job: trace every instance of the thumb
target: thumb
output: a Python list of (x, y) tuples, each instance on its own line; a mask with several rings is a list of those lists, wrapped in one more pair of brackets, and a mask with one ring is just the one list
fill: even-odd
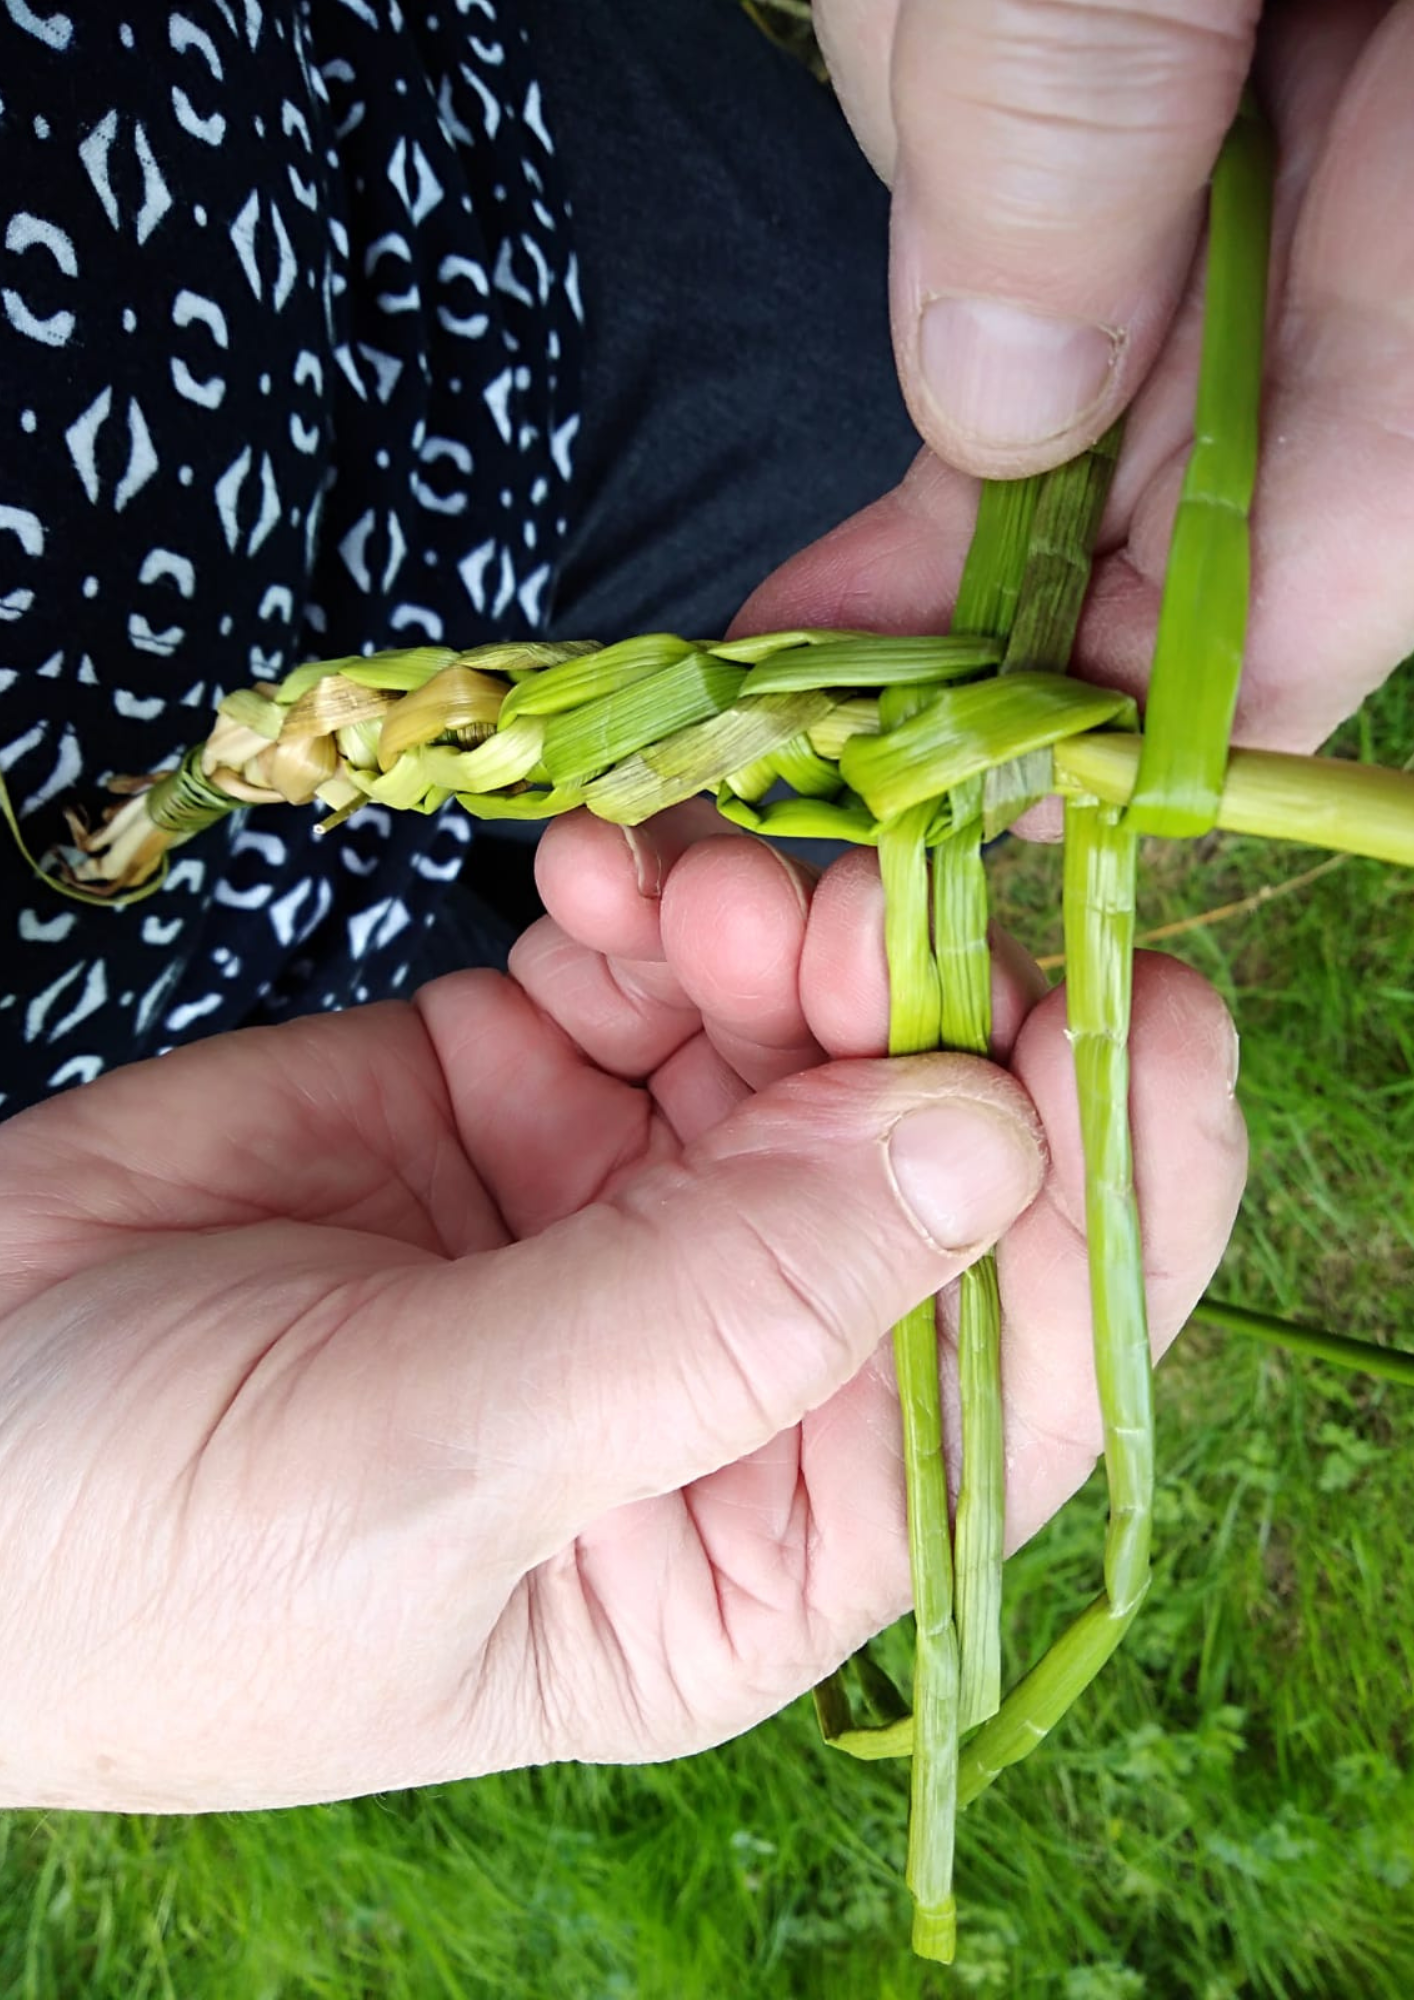
[(1201, 219), (1200, 198), (1249, 69), (1260, 0), (1181, 0), (1163, 7), (1116, 7), (1101, 0), (974, 0), (901, 0), (890, 71), (896, 148), (892, 281), (895, 340), (905, 393), (925, 441), (950, 462), (985, 477), (1044, 470), (1092, 443), (1129, 401), (1154, 360), (1181, 290)]
[(526, 1529), (525, 1561), (538, 1561), (610, 1507), (671, 1491), (766, 1444), (854, 1377), (894, 1321), (977, 1259), (1037, 1195), (1045, 1161), (1039, 1126), (1024, 1094), (1006, 1074), (973, 1057), (937, 1056), (832, 1064), (789, 1079), (749, 1100), (676, 1161), (643, 1169), (604, 1198), (531, 1239), (420, 1278), (443, 1294), (420, 1321), (450, 1330), (446, 1348), (425, 1360), (439, 1438), (463, 1427), (477, 1464), (508, 1483), (506, 1518)]

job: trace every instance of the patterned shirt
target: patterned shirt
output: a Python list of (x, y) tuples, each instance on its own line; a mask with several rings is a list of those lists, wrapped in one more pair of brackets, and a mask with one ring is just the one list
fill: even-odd
[[(501, 0), (185, 0), (177, 7), (136, 0), (0, 0), (0, 766), (32, 852), (63, 838), (62, 804), (102, 810), (107, 776), (158, 769), (206, 733), (221, 692), (281, 675), (300, 660), (433, 641), (460, 645), (543, 629), (567, 523), (581, 334), (575, 263), (550, 135), (528, 50)], [(36, 882), (0, 831), (0, 1114), (123, 1062), (238, 1024), (385, 996), (407, 982), (418, 939), (462, 861), (471, 826), (455, 811), (430, 820), (371, 808), (324, 844), (308, 808), (240, 813), (176, 855), (163, 891), (124, 910), (81, 908)]]

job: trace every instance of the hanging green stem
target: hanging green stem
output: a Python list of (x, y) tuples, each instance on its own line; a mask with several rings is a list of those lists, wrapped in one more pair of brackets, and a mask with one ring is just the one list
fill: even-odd
[[(958, 1671), (935, 1304), (929, 1298), (894, 1328), (893, 1342), (902, 1424), (910, 1560), (916, 1624), (913, 1697), (914, 1727), (907, 1878), (914, 1901), (914, 1947), (921, 1955), (950, 1962), (955, 1945), (956, 1919), (952, 1885), (958, 1734)], [(891, 993), (890, 1054), (918, 1053), (938, 1047), (940, 1016), (937, 976), (931, 948), (926, 835), (934, 812), (928, 805), (916, 807), (879, 829), (879, 856), (885, 891), (886, 941)]]
[[(959, 1726), (964, 1733), (995, 1713), (1001, 1694), (1001, 1617), (1005, 1506), (1005, 1481), (1000, 1370), (1000, 1303), (995, 1260), (990, 1252), (961, 1276), (957, 1291), (958, 1388), (961, 1417), (961, 1464), (954, 1532), (956, 1615), (960, 1661)], [(961, 823), (933, 852), (933, 934), (941, 1003), (941, 1040), (947, 1048), (985, 1056), (991, 1033), (990, 961), (987, 888), (981, 853), (980, 781), (973, 780), (953, 791), (950, 802)]]
[(1105, 1551), (1105, 1582), (1112, 1609), (1120, 1616), (1131, 1610), (1147, 1587), (1154, 1470), (1152, 1374), (1129, 1120), (1129, 1027), (1132, 979), (1137, 841), (1114, 807), (1071, 801), (1066, 806), (1064, 897), (1068, 1021), (1078, 1089), (1086, 1188), (1086, 1216), (1095, 1358), (1110, 1494), (1110, 1518)]
[(1211, 1298), (1205, 1297), (1194, 1311), (1193, 1318), (1227, 1331), (1240, 1333), (1300, 1355), (1414, 1388), (1414, 1351), (1381, 1347), (1370, 1341), (1321, 1330)]
[(1216, 825), (1241, 670), (1248, 612), (1250, 559), (1249, 514), (1256, 478), (1272, 192), (1271, 152), (1267, 128), (1249, 94), (1225, 142), (1212, 183), (1202, 351), (1194, 443), (1174, 524), (1149, 691), (1145, 740), (1130, 818), (1142, 832), (1195, 837)]
[(942, 1442), (935, 1304), (929, 1298), (894, 1328), (893, 1341), (909, 1492), (908, 1525), (916, 1627), (913, 1691), (914, 1724), (908, 1854), (906, 1877), (914, 1902), (913, 1943), (920, 1955), (950, 1963), (955, 1949), (956, 1917), (953, 1889), (958, 1742), (958, 1650), (953, 1616), (952, 1567), (948, 1549), (948, 1506)]
[(1106, 1664), (1130, 1626), (1142, 1600), (1142, 1591), (1125, 1612), (1116, 1612), (1107, 1592), (1097, 1597), (1007, 1696), (993, 1720), (964, 1746), (959, 1760), (958, 1807), (964, 1810), (1005, 1769), (1026, 1757), (1037, 1747)]
[[(1065, 672), (1089, 576), (1093, 545), (1112, 475), (1121, 429), (1116, 424), (1093, 450), (1039, 479), (984, 486), (953, 620), (955, 632), (990, 631), (1007, 643), (1003, 670), (1025, 668)], [(1005, 1509), (1000, 1297), (995, 1257), (989, 1253), (963, 1275), (959, 1286), (957, 1339), (962, 1458), (954, 1537), (956, 1616), (960, 1653), (959, 1725), (965, 1732), (995, 1715), (1001, 1698), (1001, 1620)], [(991, 1030), (988, 900), (982, 855), (984, 795), (995, 810), (999, 782), (1012, 775), (1007, 814), (1047, 789), (1050, 760), (1043, 751), (1037, 758), (1015, 760), (953, 787), (949, 795), (953, 834), (934, 850), (934, 950), (939, 968), (944, 1046), (987, 1055)]]
[(1121, 418), (1090, 449), (1044, 478), (1032, 518), (1014, 622), (1005, 631), (1008, 642), (1001, 672), (1045, 670), (1066, 671), (1090, 580), (1093, 552), (1124, 432)]
[[(1107, 1592), (1102, 1592), (1007, 1694), (996, 1715), (961, 1747), (958, 1759), (958, 1811), (964, 1810), (1006, 1769), (1026, 1758), (1042, 1741), (1104, 1667), (1126, 1633), (1143, 1601), (1141, 1596), (1124, 1615), (1113, 1612)], [(913, 1716), (904, 1716), (885, 1728), (858, 1730), (845, 1726), (827, 1733), (827, 1741), (858, 1761), (882, 1761), (911, 1756), (914, 1742)]]

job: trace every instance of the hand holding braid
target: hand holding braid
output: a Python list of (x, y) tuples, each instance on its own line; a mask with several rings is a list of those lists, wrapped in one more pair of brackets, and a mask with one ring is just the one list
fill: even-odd
[[(969, 475), (1009, 475), (1055, 464), (1092, 442), (1123, 408), (1131, 411), (1074, 670), (1143, 697), (1173, 513), (1191, 434), (1203, 269), (1199, 243), (1204, 188), (1256, 45), (1253, 82), (1274, 129), (1277, 152), (1275, 247), (1263, 417), (1264, 453), (1254, 512), (1254, 598), (1235, 742), (1302, 753), (1314, 749), (1408, 653), (1414, 627), (1414, 332), (1407, 303), (1414, 294), (1414, 150), (1414, 0), (1308, 0), (1262, 7), (1254, 0), (1188, 0), (1153, 8), (1014, 0), (816, 0), (834, 79), (864, 148), (894, 188), (893, 311), (897, 356), (914, 419), (930, 447), (900, 488), (770, 581), (750, 608), (755, 627), (829, 622), (898, 631), (937, 630), (952, 601), (975, 505)], [(1034, 317), (1010, 324), (1007, 306)]]
[[(634, 836), (580, 817), (550, 831), (541, 867), (550, 915), (518, 946), (513, 977), (455, 974), (400, 1004), (227, 1036), (101, 1080), (0, 1128), (0, 1353), (9, 1387), (0, 1446), (5, 1708), (0, 1756), (5, 1804), (188, 1810), (317, 1800), (553, 1758), (642, 1759), (690, 1752), (745, 1728), (806, 1687), (906, 1604), (909, 1587), (897, 1422), (884, 1330), (1026, 1212), (1004, 1241), (1012, 1540), (1029, 1534), (1088, 1471), (1096, 1446), (1073, 1097), (1061, 1013), (1015, 946), (1000, 946), (994, 977), (998, 1067), (950, 1055), (883, 1064), (886, 1003), (877, 870), (857, 855), (817, 885), (752, 839), (699, 839), (713, 815), (692, 805)], [(1212, 992), (1180, 968), (1152, 960), (1138, 982), (1135, 1107), (1158, 1340), (1174, 1334), (1220, 1254), (1242, 1179), (1242, 1131), (1231, 1097), (1232, 1033)]]

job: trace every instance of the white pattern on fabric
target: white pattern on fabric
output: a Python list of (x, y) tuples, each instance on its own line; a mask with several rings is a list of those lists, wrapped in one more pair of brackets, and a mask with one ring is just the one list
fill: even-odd
[[(27, 118), (0, 121), (0, 765), (36, 850), (61, 836), (60, 801), (101, 809), (106, 776), (161, 767), (202, 730), (220, 692), (281, 675), (302, 658), (433, 640), (464, 644), (544, 627), (574, 468), (580, 305), (553, 144), (524, 44), (496, 0), (456, 0), (431, 15), (384, 0), (188, 0), (121, 23), (108, 8), (61, 10), (2, 0), (0, 74)], [(9, 938), (0, 1002), (23, 1027), (0, 1074), (4, 1111), (121, 1062), (237, 1024), (390, 993), (407, 980), (411, 951), (466, 854), (466, 824), (370, 811), (320, 846), (310, 813), (284, 811), (256, 830), (235, 819), (177, 862), (157, 900), (119, 912), (51, 908), (8, 846), (0, 863), (0, 933)]]

